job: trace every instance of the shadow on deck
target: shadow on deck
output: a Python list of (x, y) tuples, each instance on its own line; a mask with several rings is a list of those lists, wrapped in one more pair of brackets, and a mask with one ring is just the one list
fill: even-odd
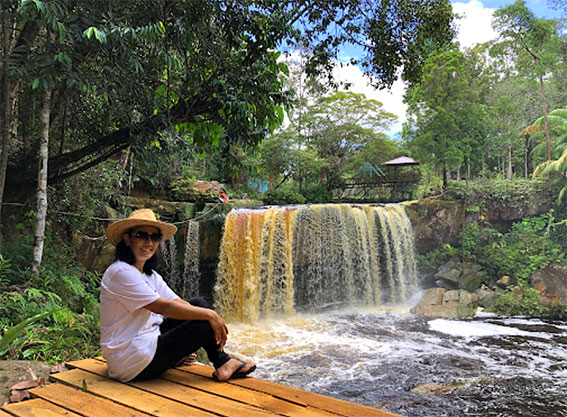
[(213, 369), (199, 364), (170, 370), (157, 379), (143, 382), (121, 383), (106, 377), (106, 364), (101, 358), (75, 361), (67, 364), (71, 370), (50, 376), (54, 383), (31, 390), (32, 399), (18, 403), (4, 405), (0, 410), (0, 417), (15, 416), (27, 417), (82, 416), (94, 417), (123, 416), (186, 416), (263, 417), (274, 416), (307, 417), (315, 416), (398, 417), (397, 415), (376, 409), (328, 397), (260, 379), (249, 377), (222, 383), (215, 382), (211, 376)]

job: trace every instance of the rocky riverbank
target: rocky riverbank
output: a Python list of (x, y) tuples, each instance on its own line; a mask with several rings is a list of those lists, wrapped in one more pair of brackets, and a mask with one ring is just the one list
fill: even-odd
[[(418, 304), (412, 308), (411, 313), (431, 317), (455, 317), (472, 316), (479, 308), (490, 310), (495, 300), (503, 293), (510, 291), (521, 298), (523, 290), (521, 286), (517, 285), (507, 276), (503, 276), (493, 285), (487, 275), (478, 264), (451, 259), (432, 272), (426, 273), (423, 278), (424, 292)], [(553, 264), (537, 272), (531, 278), (532, 286), (541, 294), (543, 303), (567, 304), (567, 266)]]

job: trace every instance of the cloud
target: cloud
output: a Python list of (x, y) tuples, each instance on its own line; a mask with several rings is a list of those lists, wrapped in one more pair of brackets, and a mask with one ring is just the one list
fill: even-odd
[(401, 80), (396, 81), (389, 90), (379, 90), (374, 88), (370, 83), (370, 79), (364, 75), (360, 68), (351, 64), (344, 64), (335, 66), (334, 73), (335, 79), (340, 82), (347, 82), (351, 84), (349, 91), (361, 94), (365, 94), (367, 98), (377, 100), (383, 104), (383, 110), (392, 113), (398, 117), (398, 121), (394, 123), (386, 133), (390, 136), (401, 131), (402, 123), (406, 121), (406, 112), (407, 106), (403, 103), (403, 99), (405, 92), (405, 86)]
[(471, 47), (479, 43), (483, 43), (497, 38), (497, 34), (492, 28), (491, 24), (493, 14), (495, 9), (487, 8), (478, 0), (471, 0), (467, 3), (461, 2), (456, 2), (452, 3), (453, 11), (461, 17), (456, 23), (458, 34), (458, 41), (462, 47)]

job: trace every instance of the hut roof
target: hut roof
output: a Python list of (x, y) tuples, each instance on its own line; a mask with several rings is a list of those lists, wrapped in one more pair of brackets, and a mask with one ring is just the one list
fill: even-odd
[(391, 165), (401, 166), (410, 165), (418, 165), (420, 164), (413, 159), (409, 157), (405, 156), (401, 156), (401, 157), (396, 158), (386, 162), (382, 165)]

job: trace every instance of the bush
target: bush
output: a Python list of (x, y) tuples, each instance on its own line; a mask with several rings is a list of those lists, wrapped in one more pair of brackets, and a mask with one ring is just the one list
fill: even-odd
[(306, 188), (302, 190), (302, 193), (305, 198), (305, 202), (318, 204), (323, 203), (327, 203), (332, 202), (333, 196), (331, 192), (325, 188), (317, 185), (306, 187)]
[(511, 180), (499, 179), (482, 179), (475, 181), (449, 181), (445, 194), (446, 198), (461, 200), (466, 200), (469, 204), (488, 207), (504, 207), (508, 206), (515, 207), (520, 207), (533, 200), (538, 192), (545, 190), (542, 182), (525, 179), (515, 179)]
[(10, 243), (3, 248), (0, 265), (0, 333), (46, 311), (57, 310), (54, 314), (28, 324), (23, 332), (10, 343), (6, 356), (11, 359), (27, 359), (54, 362), (78, 359), (99, 354), (98, 302), (99, 288), (99, 277), (74, 263), (75, 256), (72, 248), (66, 245), (58, 238), (47, 235), (41, 271), (39, 278), (32, 274), (29, 267), (32, 249), (31, 241), (33, 234), (29, 229), (31, 224), (25, 221), (18, 224), (10, 234)]
[(541, 317), (546, 310), (538, 291), (530, 287), (524, 280), (519, 280), (519, 287), (507, 289), (508, 291), (495, 300), (491, 308), (496, 313), (504, 315), (526, 315), (534, 317)]
[(306, 200), (303, 195), (291, 189), (279, 188), (267, 193), (263, 200), (265, 204), (270, 205), (277, 205), (300, 204), (304, 204)]

